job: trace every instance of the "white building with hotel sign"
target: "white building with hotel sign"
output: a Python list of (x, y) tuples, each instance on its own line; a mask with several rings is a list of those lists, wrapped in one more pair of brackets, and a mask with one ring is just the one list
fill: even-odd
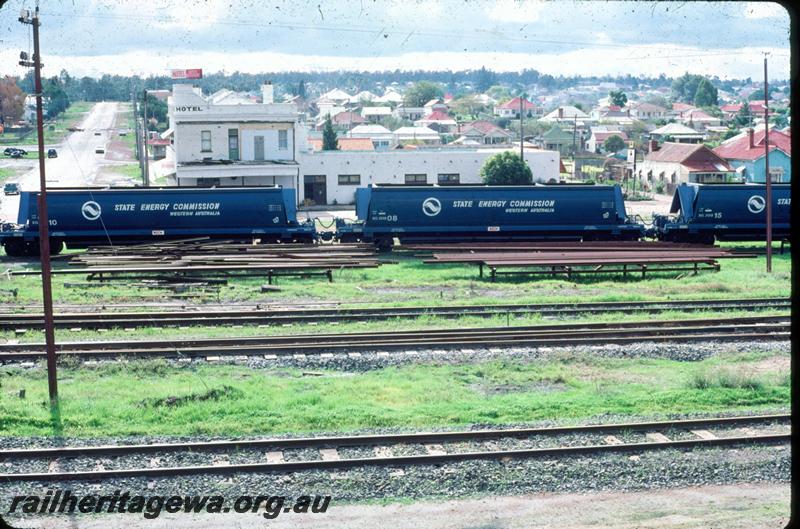
[[(273, 103), (272, 84), (262, 86), (262, 103), (256, 103), (246, 97), (227, 97), (204, 96), (200, 89), (187, 84), (175, 84), (169, 103), (170, 130), (174, 140), (175, 177), (179, 186), (240, 186), (276, 184), (296, 189), (298, 204), (353, 204), (356, 187), (382, 183), (415, 185), (426, 184), (452, 185), (462, 183), (480, 183), (480, 169), (488, 157), (507, 149), (519, 149), (511, 145), (503, 148), (429, 147), (418, 146), (414, 149), (394, 149), (382, 151), (314, 151), (308, 143), (308, 127), (297, 122), (297, 111), (294, 105)], [(525, 158), (533, 173), (535, 181), (545, 182), (559, 179), (559, 155), (557, 151), (526, 149)]]
[(270, 83), (262, 86), (262, 103), (257, 103), (245, 97), (223, 98), (215, 104), (215, 95), (205, 97), (200, 89), (188, 84), (174, 84), (172, 96), (168, 101), (170, 127), (173, 136), (177, 185), (182, 186), (243, 185), (279, 184), (288, 187), (297, 187), (299, 171), (295, 148), (297, 112), (295, 104), (273, 103), (273, 87)]

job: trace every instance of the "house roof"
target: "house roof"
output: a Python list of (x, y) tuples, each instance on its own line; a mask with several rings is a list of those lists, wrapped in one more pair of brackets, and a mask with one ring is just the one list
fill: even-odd
[(320, 99), (325, 98), (333, 100), (349, 100), (351, 97), (351, 95), (339, 89), (333, 89), (328, 92), (322, 95)]
[(649, 153), (644, 157), (647, 161), (681, 163), (692, 171), (707, 172), (732, 172), (733, 170), (727, 162), (714, 152), (704, 145), (700, 144), (696, 144), (676, 143), (666, 142), (658, 150)]
[(427, 127), (407, 127), (409, 126), (396, 129), (393, 133), (395, 136), (402, 137), (425, 139), (435, 139), (439, 138), (439, 134), (434, 130)]
[(702, 137), (702, 134), (695, 130), (687, 126), (676, 123), (670, 123), (650, 132), (651, 135), (660, 135), (664, 136), (668, 135), (677, 136), (691, 136)]
[[(369, 138), (350, 138), (342, 137), (337, 139), (337, 144), (340, 151), (374, 151), (374, 146), (372, 142)], [(309, 139), (308, 142), (314, 151), (321, 151), (322, 149), (323, 140), (318, 138), (319, 139)]]
[(365, 119), (359, 113), (351, 111), (347, 111), (338, 113), (332, 117), (332, 122), (335, 124), (365, 123)]
[(362, 111), (362, 115), (366, 116), (371, 115), (386, 116), (391, 115), (392, 111), (391, 107), (376, 106), (371, 107), (363, 107)]
[(672, 105), (672, 110), (675, 111), (683, 112), (695, 108), (694, 106), (686, 103), (678, 102), (674, 102)]
[[(589, 115), (579, 109), (575, 107), (570, 105), (561, 106), (551, 112), (541, 119), (546, 121), (558, 119), (567, 119), (571, 120), (576, 118), (579, 119), (584, 119), (589, 118)], [(559, 118), (559, 109), (563, 109), (563, 116)]]
[(645, 102), (635, 102), (629, 105), (631, 108), (641, 112), (664, 112), (667, 110), (660, 106), (651, 103)]
[(596, 131), (591, 134), (595, 137), (596, 141), (604, 141), (612, 136), (620, 136), (623, 140), (627, 140), (628, 138), (625, 132), (621, 131)]
[(689, 119), (693, 121), (719, 121), (719, 118), (715, 117), (700, 109), (691, 109), (684, 114), (683, 119), (685, 120)]
[(574, 135), (570, 132), (568, 132), (557, 126), (553, 126), (552, 128), (542, 134), (541, 137), (542, 139), (553, 140), (572, 140)]
[(440, 110), (437, 110), (419, 120), (424, 122), (431, 121), (450, 122), (455, 123), (455, 120), (451, 116)]
[(508, 137), (512, 135), (495, 124), (491, 122), (483, 120), (478, 120), (467, 124), (462, 127), (462, 134), (472, 128), (484, 135), (497, 135), (497, 134)]
[[(519, 110), (520, 106), (520, 97), (515, 97), (509, 101), (499, 106), (499, 108), (515, 110)], [(536, 105), (524, 98), (522, 102), (524, 110), (528, 110), (535, 109)]]
[[(754, 147), (750, 148), (749, 138), (747, 133), (737, 136), (734, 141), (724, 143), (712, 150), (718, 155), (723, 158), (730, 160), (755, 160), (764, 156), (765, 138), (764, 128), (753, 133)], [(782, 151), (786, 154), (791, 157), (791, 135), (778, 130), (770, 130), (769, 136), (770, 152), (777, 149)]]
[(442, 100), (438, 98), (435, 98), (425, 103), (424, 107), (432, 107), (435, 105), (439, 105), (443, 104)]
[(390, 130), (380, 125), (358, 125), (351, 130), (349, 134), (391, 134)]

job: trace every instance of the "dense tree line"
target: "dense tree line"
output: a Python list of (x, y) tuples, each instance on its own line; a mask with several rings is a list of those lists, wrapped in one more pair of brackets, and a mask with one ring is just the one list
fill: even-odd
[[(457, 97), (474, 92), (484, 92), (495, 86), (507, 87), (512, 95), (535, 85), (544, 89), (557, 90), (581, 85), (614, 82), (623, 90), (638, 90), (643, 85), (655, 88), (671, 87), (678, 99), (693, 102), (701, 79), (707, 79), (713, 89), (729, 90), (752, 80), (721, 80), (717, 77), (706, 78), (702, 76), (687, 74), (675, 79), (662, 74), (657, 77), (635, 77), (629, 74), (622, 76), (554, 76), (529, 68), (516, 72), (494, 72), (483, 67), (475, 70), (450, 71), (402, 70), (375, 72), (341, 71), (327, 72), (267, 72), (256, 74), (237, 72), (229, 74), (211, 73), (193, 82), (209, 94), (223, 88), (239, 91), (255, 91), (264, 81), (271, 80), (276, 87), (277, 95), (288, 94), (315, 97), (332, 88), (339, 88), (352, 93), (363, 90), (381, 93), (394, 82), (402, 86), (423, 81), (431, 82)], [(151, 77), (104, 75), (99, 78), (71, 76), (63, 69), (57, 78), (70, 101), (82, 100), (91, 101), (111, 100), (130, 101), (132, 89), (140, 92), (144, 89), (170, 89), (174, 81), (167, 75)], [(25, 93), (33, 93), (33, 73), (29, 72), (18, 82)], [(704, 98), (715, 95), (704, 86), (702, 92)]]

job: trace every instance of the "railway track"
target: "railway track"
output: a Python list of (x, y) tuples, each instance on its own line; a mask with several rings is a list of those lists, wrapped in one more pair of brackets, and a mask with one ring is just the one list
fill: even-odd
[(499, 460), (590, 455), (599, 455), (612, 452), (646, 452), (656, 450), (786, 444), (791, 440), (789, 421), (788, 415), (751, 416), (544, 428), (504, 429), (374, 435), (221, 441), (133, 445), (65, 447), (4, 450), (0, 455), (7, 468), (17, 469), (0, 475), (0, 481), (11, 482), (27, 481), (50, 482), (123, 478), (306, 470), (311, 469), (342, 469), (366, 466), (391, 467), (475, 460)]
[[(97, 358), (140, 357), (180, 358), (261, 355), (272, 357), (301, 354), (317, 354), (327, 352), (340, 352), (435, 349), (442, 348), (495, 347), (526, 347), (595, 344), (622, 344), (652, 341), (767, 340), (788, 340), (790, 336), (790, 316), (751, 316), (751, 317), (643, 322), (559, 324), (513, 327), (500, 327), (449, 329), (427, 329), (404, 331), (357, 333), (290, 335), (179, 340), (115, 341), (93, 342), (64, 342), (57, 344), (57, 354), (62, 357)], [(0, 343), (0, 361), (36, 360), (45, 357), (44, 345), (40, 343)]]
[[(544, 317), (572, 317), (584, 314), (631, 313), (658, 313), (666, 311), (680, 311), (684, 312), (711, 311), (720, 312), (729, 311), (788, 310), (792, 306), (789, 298), (761, 298), (758, 299), (637, 302), (612, 302), (560, 304), (511, 304), (476, 306), (374, 307), (295, 309), (283, 310), (273, 307), (227, 310), (210, 310), (199, 306), (196, 310), (132, 312), (107, 312), (102, 309), (92, 313), (59, 313), (55, 315), (55, 327), (70, 329), (99, 329), (159, 326), (271, 325), (278, 325), (315, 322), (343, 322), (394, 319), (410, 319), (428, 316), (443, 318), (456, 318), (466, 316), (486, 318), (504, 316), (540, 315)], [(0, 330), (40, 328), (44, 325), (42, 313), (0, 313)]]

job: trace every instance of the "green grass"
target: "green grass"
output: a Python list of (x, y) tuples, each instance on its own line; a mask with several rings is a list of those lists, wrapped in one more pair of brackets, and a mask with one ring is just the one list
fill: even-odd
[[(791, 256), (787, 253), (773, 256), (773, 274), (765, 273), (765, 257), (721, 260), (721, 272), (708, 272), (676, 279), (677, 273), (648, 274), (646, 279), (632, 275), (625, 278), (619, 275), (602, 274), (552, 279), (541, 276), (504, 277), (493, 283), (487, 278), (479, 278), (477, 266), (457, 265), (429, 265), (412, 256), (394, 254), (386, 257), (398, 262), (373, 269), (355, 269), (334, 271), (334, 284), (321, 279), (280, 278), (277, 282), (281, 292), (260, 293), (260, 286), (266, 282), (265, 278), (234, 278), (216, 294), (206, 299), (216, 301), (263, 301), (299, 304), (314, 302), (336, 301), (354, 305), (367, 303), (391, 306), (404, 305), (515, 303), (536, 303), (734, 298), (743, 297), (788, 297), (791, 292)], [(53, 276), (54, 300), (65, 303), (116, 303), (141, 301), (146, 298), (159, 299), (164, 294), (119, 282), (89, 289), (64, 287), (65, 283), (85, 282), (83, 276)], [(18, 303), (39, 303), (41, 299), (40, 279), (35, 276), (16, 276), (0, 280), (0, 288), (16, 288), (19, 292)], [(34, 261), (28, 265), (9, 261), (7, 267), (39, 267)], [(64, 261), (57, 261), (55, 268), (67, 267)], [(0, 303), (13, 301), (0, 297)]]
[(17, 177), (25, 173), (25, 170), (21, 168), (11, 167), (0, 167), (0, 184), (4, 183), (5, 181), (9, 180), (13, 181)]
[[(353, 376), (337, 371), (319, 371), (313, 376), (296, 369), (255, 370), (234, 366), (170, 366), (162, 361), (136, 362), (78, 369), (63, 367), (60, 371), (60, 425), (54, 426), (47, 405), (46, 371), (5, 368), (0, 372), (0, 433), (9, 436), (52, 435), (81, 436), (214, 434), (223, 436), (356, 430), (366, 428), (397, 427), (416, 429), (484, 424), (520, 423), (549, 419), (578, 422), (603, 414), (659, 417), (668, 414), (772, 409), (789, 407), (788, 355), (771, 356), (766, 353), (743, 355), (721, 351), (717, 357), (697, 362), (681, 362), (659, 359), (606, 359), (571, 356), (533, 363), (494, 361), (471, 365), (413, 365), (375, 370)], [(696, 387), (697, 374), (722, 369), (748, 374), (758, 368), (760, 384), (750, 385)], [(26, 389), (26, 399), (17, 398), (21, 389)]]

